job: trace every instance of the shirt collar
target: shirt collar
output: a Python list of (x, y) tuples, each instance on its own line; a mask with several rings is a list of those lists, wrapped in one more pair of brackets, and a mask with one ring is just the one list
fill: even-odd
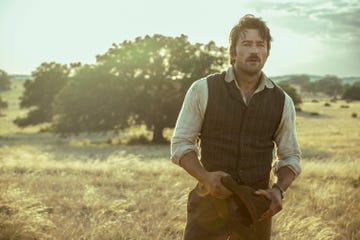
[[(262, 73), (259, 85), (255, 92), (257, 92), (261, 91), (265, 89), (265, 85), (268, 88), (273, 88), (274, 86), (273, 82), (262, 72)], [(235, 83), (238, 83), (235, 80), (235, 75), (233, 69), (233, 65), (229, 66), (226, 72), (225, 77), (225, 81), (229, 83), (232, 81), (235, 81)], [(238, 84), (235, 85), (239, 86), (238, 85)]]

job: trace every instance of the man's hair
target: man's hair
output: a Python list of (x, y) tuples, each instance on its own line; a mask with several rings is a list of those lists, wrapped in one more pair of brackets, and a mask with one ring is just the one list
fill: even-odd
[(236, 45), (241, 33), (242, 33), (247, 29), (254, 29), (258, 30), (259, 34), (260, 35), (262, 39), (266, 41), (267, 45), (268, 55), (270, 51), (272, 38), (270, 34), (270, 31), (265, 22), (260, 18), (256, 18), (254, 15), (250, 14), (246, 14), (239, 20), (238, 24), (233, 27), (230, 33), (229, 40), (230, 47), (229, 50), (229, 59), (231, 64), (235, 63), (234, 62), (232, 58), (232, 53), (235, 52)]

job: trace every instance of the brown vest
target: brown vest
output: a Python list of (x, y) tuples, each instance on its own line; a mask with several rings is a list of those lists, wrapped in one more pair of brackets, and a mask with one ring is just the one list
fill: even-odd
[(268, 187), (274, 148), (274, 135), (280, 122), (282, 115), (285, 97), (284, 93), (279, 87), (269, 88), (265, 87), (264, 90), (254, 94), (248, 106), (244, 104), (241, 94), (234, 81), (228, 82), (224, 81), (225, 76), (225, 72), (211, 75), (207, 78), (208, 88), (208, 101), (203, 124), (200, 135), (201, 143), (201, 162), (208, 171), (223, 171), (229, 173), (240, 183), (257, 188), (264, 188)]

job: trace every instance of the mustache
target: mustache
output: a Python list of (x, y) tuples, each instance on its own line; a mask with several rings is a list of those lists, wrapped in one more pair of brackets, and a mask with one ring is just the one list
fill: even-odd
[(257, 60), (255, 61), (260, 61), (260, 58), (256, 55), (251, 55), (245, 60), (248, 61), (252, 61)]

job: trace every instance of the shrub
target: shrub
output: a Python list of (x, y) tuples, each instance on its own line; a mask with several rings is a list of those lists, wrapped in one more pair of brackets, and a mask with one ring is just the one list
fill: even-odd
[(352, 85), (352, 86), (345, 90), (344, 94), (343, 94), (342, 98), (348, 100), (360, 100), (360, 86), (355, 84)]
[(0, 109), (3, 108), (7, 108), (8, 107), (8, 103), (2, 100), (1, 95), (0, 97)]
[(279, 83), (279, 85), (292, 99), (294, 103), (294, 105), (298, 105), (303, 102), (302, 101), (301, 97), (298, 93), (296, 89), (290, 85), (286, 83)]

